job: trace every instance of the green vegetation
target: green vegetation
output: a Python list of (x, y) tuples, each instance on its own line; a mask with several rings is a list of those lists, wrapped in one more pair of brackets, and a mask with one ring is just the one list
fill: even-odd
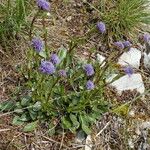
[(138, 33), (142, 29), (141, 25), (143, 24), (141, 23), (148, 24), (150, 23), (150, 13), (148, 9), (149, 5), (149, 0), (107, 0), (100, 0), (97, 9), (99, 12), (99, 19), (106, 23), (109, 30), (109, 36), (112, 36), (116, 38), (123, 38), (124, 36), (129, 37), (129, 36), (133, 36)]
[[(6, 1), (2, 1), (0, 4), (0, 43), (2, 47), (6, 50), (12, 48), (14, 44), (25, 31), (26, 30), (22, 30), (26, 27), (27, 23), (26, 17), (30, 12), (29, 6), (30, 8), (31, 6), (32, 5), (28, 3), (31, 1), (27, 0), (19, 0), (11, 1), (13, 0), (8, 0)], [(9, 52), (8, 50), (7, 52)]]

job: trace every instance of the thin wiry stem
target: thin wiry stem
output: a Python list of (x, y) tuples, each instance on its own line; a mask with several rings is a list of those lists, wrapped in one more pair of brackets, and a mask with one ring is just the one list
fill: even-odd
[(32, 39), (32, 35), (33, 27), (34, 23), (38, 16), (40, 12), (40, 9), (39, 9), (33, 18), (30, 26), (29, 34), (30, 42)]

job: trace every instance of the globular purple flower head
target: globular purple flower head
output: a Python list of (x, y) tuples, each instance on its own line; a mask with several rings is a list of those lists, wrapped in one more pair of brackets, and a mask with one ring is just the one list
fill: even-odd
[(125, 73), (130, 77), (133, 73), (133, 68), (129, 66), (125, 68), (124, 69)]
[(39, 8), (46, 11), (50, 11), (50, 3), (45, 0), (37, 0), (37, 4)]
[(90, 80), (88, 80), (86, 84), (87, 91), (88, 90), (93, 90), (95, 87), (94, 83)]
[(98, 22), (97, 25), (98, 30), (102, 33), (102, 34), (106, 32), (106, 27), (104, 23), (102, 22)]
[(114, 44), (116, 47), (116, 48), (120, 49), (124, 49), (124, 44), (120, 41), (116, 42), (114, 42)]
[(52, 54), (50, 58), (50, 61), (55, 65), (59, 64), (60, 62), (60, 60), (57, 54)]
[(132, 45), (130, 41), (124, 41), (123, 44), (125, 48), (131, 47)]
[(55, 72), (55, 67), (51, 62), (47, 61), (41, 61), (41, 64), (39, 70), (43, 73), (51, 75)]
[(92, 76), (94, 73), (94, 69), (92, 65), (90, 64), (86, 64), (84, 67), (84, 69), (86, 73), (87, 76)]
[(59, 74), (60, 77), (67, 77), (67, 75), (66, 70), (59, 70), (58, 74)]
[(39, 38), (33, 38), (31, 44), (35, 50), (35, 51), (39, 52), (38, 53), (42, 51), (44, 46), (43, 41)]
[(143, 40), (146, 44), (147, 43), (150, 41), (150, 34), (147, 33), (143, 35)]

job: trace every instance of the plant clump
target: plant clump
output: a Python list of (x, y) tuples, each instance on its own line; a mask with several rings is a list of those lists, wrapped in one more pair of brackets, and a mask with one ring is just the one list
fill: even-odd
[[(149, 0), (106, 0), (102, 0), (97, 2), (96, 3), (93, 7), (98, 13), (98, 19), (103, 21), (107, 25), (109, 34), (109, 36), (111, 36), (114, 38), (118, 39), (126, 37), (126, 38), (130, 36), (130, 37), (134, 37), (140, 32), (138, 31), (142, 29), (142, 24), (149, 24), (150, 17), (149, 8)], [(100, 28), (100, 26), (102, 26), (99, 22), (98, 24), (98, 28)]]

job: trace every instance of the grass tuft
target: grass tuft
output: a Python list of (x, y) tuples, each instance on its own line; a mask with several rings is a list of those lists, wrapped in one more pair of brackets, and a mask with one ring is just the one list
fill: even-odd
[(121, 38), (125, 35), (130, 34), (130, 35), (137, 32), (137, 31), (141, 30), (141, 24), (149, 24), (150, 22), (150, 11), (148, 10), (149, 0), (114, 0), (100, 0), (99, 4), (98, 9), (100, 13), (100, 19), (102, 19), (108, 26), (109, 32), (116, 38)]
[(29, 6), (29, 0), (9, 0), (7, 1), (2, 1), (0, 4), (0, 43), (4, 50), (6, 51), (10, 50), (16, 41), (19, 37), (19, 35), (27, 23), (26, 21), (26, 17), (30, 12), (28, 8)]

